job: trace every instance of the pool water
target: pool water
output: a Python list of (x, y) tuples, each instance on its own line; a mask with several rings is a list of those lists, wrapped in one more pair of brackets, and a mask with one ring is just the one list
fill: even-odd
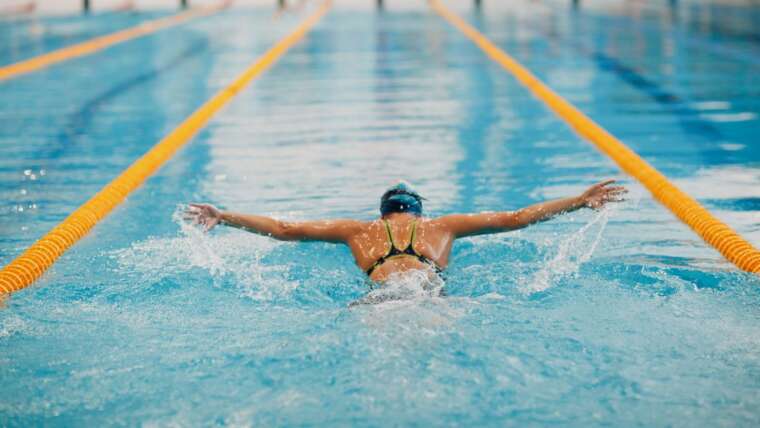
[[(420, 3), (378, 12), (368, 6), (338, 3), (322, 22), (268, 72), (241, 93), (186, 147), (75, 246), (35, 285), (12, 295), (0, 313), (0, 425), (441, 426), (758, 426), (760, 415), (760, 278), (738, 271), (566, 125), (452, 27)], [(593, 1), (574, 11), (564, 2), (487, 2), (479, 13), (462, 1), (454, 9), (557, 91), (630, 146), (755, 245), (760, 245), (760, 110), (758, 8), (682, 3), (676, 9)], [(0, 263), (6, 264), (132, 162), (299, 22), (311, 9), (276, 16), (270, 7), (233, 9), (116, 46), (112, 49), (2, 83), (0, 118)], [(182, 203), (205, 200), (225, 208), (288, 219), (375, 218), (381, 192), (396, 179), (408, 179), (425, 197), (428, 214), (514, 209), (549, 198), (571, 195), (606, 177), (618, 178), (632, 190), (628, 201), (598, 212), (584, 210), (518, 232), (465, 239), (455, 244), (443, 299), (420, 293), (406, 300), (347, 308), (369, 290), (347, 247), (321, 243), (282, 243), (228, 228), (205, 234), (179, 220)], [(65, 18), (73, 33), (108, 32), (150, 17), (139, 14)], [(3, 43), (49, 51), (61, 41), (22, 31), (15, 22), (0, 22)], [(7, 64), (28, 55), (3, 48), (0, 57)], [(38, 18), (37, 25), (54, 28), (60, 18)]]

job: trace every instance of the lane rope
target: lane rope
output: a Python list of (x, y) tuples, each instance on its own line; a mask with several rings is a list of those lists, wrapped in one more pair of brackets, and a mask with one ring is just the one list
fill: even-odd
[(213, 14), (229, 6), (230, 1), (224, 1), (216, 5), (193, 8), (187, 11), (174, 15), (142, 23), (136, 26), (95, 38), (6, 66), (0, 67), (0, 81), (6, 80), (36, 71), (64, 61), (91, 54), (123, 42), (150, 34), (166, 28), (178, 25), (197, 18)]
[(240, 92), (244, 87), (270, 67), (315, 26), (331, 7), (331, 0), (325, 0), (315, 12), (308, 17), (292, 32), (280, 40), (259, 58), (229, 85), (218, 92), (177, 127), (117, 177), (9, 264), (0, 271), (0, 294), (13, 292), (29, 286), (37, 279), (70, 247), (89, 232), (98, 222), (106, 216), (193, 137), (211, 118), (214, 114)]
[(635, 178), (652, 193), (654, 197), (726, 258), (744, 271), (760, 274), (760, 252), (727, 225), (715, 217), (693, 198), (681, 190), (636, 153), (574, 106), (557, 94), (516, 60), (499, 48), (481, 33), (447, 8), (440, 0), (429, 0), (432, 9), (439, 15), (473, 42), (489, 57), (510, 73), (537, 98), (543, 102), (556, 114), (563, 119), (579, 134), (618, 164), (621, 169)]

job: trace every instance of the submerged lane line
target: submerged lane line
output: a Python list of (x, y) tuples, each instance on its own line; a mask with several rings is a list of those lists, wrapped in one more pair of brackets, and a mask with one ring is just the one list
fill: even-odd
[(553, 91), (516, 60), (499, 48), (481, 33), (443, 5), (440, 0), (429, 0), (432, 9), (472, 41), (493, 60), (510, 73), (537, 98), (543, 102), (577, 132), (618, 164), (621, 169), (634, 177), (650, 191), (652, 195), (707, 242), (742, 270), (760, 274), (760, 252), (728, 226), (714, 216), (693, 198), (678, 188), (663, 175), (623, 143), (567, 101)]
[(177, 127), (96, 194), (4, 268), (0, 272), (0, 294), (13, 292), (29, 286), (38, 278), (70, 247), (85, 235), (94, 226), (167, 161), (203, 127), (219, 109), (225, 105), (250, 82), (266, 70), (309, 32), (327, 12), (331, 5), (331, 0), (324, 0), (317, 10), (300, 24), (295, 30), (280, 40), (261, 56), (229, 85), (218, 92)]
[(50, 66), (54, 64), (94, 53), (116, 44), (156, 32), (162, 29), (180, 24), (196, 18), (213, 14), (227, 7), (230, 2), (225, 1), (213, 6), (199, 7), (174, 15), (146, 22), (130, 28), (95, 38), (6, 66), (0, 67), (0, 82)]

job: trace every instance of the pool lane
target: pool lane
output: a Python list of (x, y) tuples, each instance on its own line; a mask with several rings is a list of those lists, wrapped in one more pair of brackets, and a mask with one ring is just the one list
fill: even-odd
[[(495, 45), (485, 36), (452, 12), (439, 1), (433, 0), (430, 4), (434, 11), (459, 30), (495, 62), (500, 65), (534, 95), (578, 133), (617, 163), (620, 168), (635, 178), (651, 192), (653, 196), (701, 237), (740, 269), (751, 273), (760, 274), (760, 252), (727, 225), (716, 218), (700, 204), (680, 189), (622, 142), (615, 137), (553, 91), (521, 64)], [(632, 80), (641, 86), (642, 79)], [(669, 99), (676, 97), (671, 95)]]
[[(489, 5), (479, 14), (461, 10), (470, 21), (562, 95), (623, 141), (723, 219), (756, 245), (760, 240), (756, 211), (746, 209), (759, 198), (757, 166), (760, 162), (760, 147), (756, 143), (760, 112), (757, 65), (753, 59), (759, 47), (734, 35), (721, 34), (714, 29), (734, 26), (737, 19), (745, 23), (757, 18), (757, 11), (746, 7), (746, 13), (720, 14), (720, 8), (690, 3), (678, 8), (678, 19), (672, 19), (669, 8), (659, 8), (638, 14), (615, 5), (591, 2), (592, 7), (569, 12), (554, 2), (526, 4), (522, 9), (495, 4)], [(713, 30), (705, 32), (705, 19)]]
[[(760, 160), (757, 145), (751, 144), (753, 132), (758, 126), (757, 65), (743, 57), (728, 56), (723, 53), (742, 47), (729, 39), (709, 39), (697, 32), (687, 33), (689, 22), (670, 22), (663, 15), (638, 18), (615, 14), (617, 7), (610, 5), (606, 13), (602, 7), (588, 11), (583, 9), (570, 13), (554, 8), (555, 4), (545, 5), (538, 3), (528, 6), (529, 16), (505, 7), (493, 7), (472, 21), (503, 48), (514, 55), (564, 96), (618, 135), (635, 140), (637, 152), (648, 158), (663, 153), (668, 138), (679, 143), (667, 146), (674, 157), (663, 156), (658, 165), (667, 173), (688, 174), (692, 163), (709, 164), (732, 164)], [(644, 133), (634, 125), (639, 120), (657, 126), (660, 136)], [(583, 90), (592, 78), (597, 95), (590, 97)], [(721, 48), (707, 51), (702, 45), (708, 42)], [(755, 46), (743, 48), (745, 53), (758, 51)], [(602, 101), (609, 97), (614, 113)], [(681, 129), (673, 128), (673, 120)]]
[(328, 0), (320, 4), (318, 8), (308, 16), (288, 35), (279, 40), (232, 81), (199, 107), (178, 126), (115, 178), (84, 204), (71, 213), (68, 217), (0, 271), (0, 292), (10, 293), (31, 285), (50, 268), (61, 255), (83, 237), (157, 170), (161, 168), (179, 149), (192, 140), (211, 118), (253, 80), (268, 69), (307, 34), (329, 10), (332, 3)]
[[(252, 58), (266, 50), (286, 30), (292, 27), (300, 15), (290, 15), (273, 22), (271, 8), (236, 10), (237, 18), (213, 16), (117, 46), (112, 49), (11, 81), (4, 82), (2, 96), (6, 100), (0, 113), (4, 125), (0, 131), (0, 193), (4, 202), (0, 208), (0, 259), (4, 265), (61, 220), (149, 148), (234, 76), (234, 70), (242, 70)], [(215, 20), (220, 18), (241, 27), (252, 26), (236, 35), (219, 32)], [(212, 70), (219, 70), (219, 76), (211, 76)], [(268, 26), (267, 32), (255, 30)]]
[(44, 54), (11, 64), (0, 67), (0, 81), (10, 79), (40, 70), (58, 63), (71, 60), (94, 53), (120, 43), (126, 42), (173, 26), (182, 24), (190, 20), (207, 16), (225, 8), (229, 3), (222, 2), (218, 4), (209, 6), (192, 8), (177, 14), (144, 22), (136, 26), (90, 39), (82, 42), (64, 47)]
[(33, 16), (12, 20), (0, 20), (0, 62), (3, 66), (21, 61), (113, 32), (136, 26), (144, 22), (165, 17), (174, 14), (176, 10), (157, 10), (155, 11), (134, 11), (104, 12), (85, 14), (54, 16)]

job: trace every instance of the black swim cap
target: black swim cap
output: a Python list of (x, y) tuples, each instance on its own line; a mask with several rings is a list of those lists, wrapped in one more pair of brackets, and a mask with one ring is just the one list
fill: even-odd
[(411, 187), (404, 183), (400, 183), (386, 190), (381, 198), (380, 211), (383, 216), (393, 212), (410, 213), (418, 216), (422, 216), (422, 202), (423, 198), (417, 193), (411, 189)]

